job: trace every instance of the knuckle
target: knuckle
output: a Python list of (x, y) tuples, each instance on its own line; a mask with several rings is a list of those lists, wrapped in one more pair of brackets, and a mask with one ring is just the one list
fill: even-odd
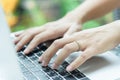
[(26, 33), (27, 34), (30, 36), (34, 36), (35, 34), (36, 33), (32, 30), (27, 30)]
[(81, 54), (81, 58), (85, 60), (87, 59), (87, 55), (85, 54)]
[(67, 51), (71, 51), (72, 49), (71, 45), (67, 44), (68, 45), (65, 45), (63, 49)]
[(41, 36), (37, 35), (33, 38), (37, 39)]
[(56, 47), (60, 47), (62, 44), (63, 43), (59, 40), (55, 40), (53, 43), (54, 46)]

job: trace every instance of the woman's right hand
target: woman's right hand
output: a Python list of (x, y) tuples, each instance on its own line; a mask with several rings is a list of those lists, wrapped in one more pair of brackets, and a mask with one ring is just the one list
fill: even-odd
[[(65, 35), (69, 35), (69, 34), (80, 30), (81, 29), (81, 25), (78, 24), (65, 19), (60, 19), (60, 20), (52, 22), (47, 23), (44, 25), (40, 27), (32, 28), (22, 32), (23, 33), (17, 34), (16, 33), (16, 37), (17, 37), (14, 42), (15, 42), (17, 51), (19, 51), (25, 44), (29, 43), (28, 47), (25, 49), (24, 53), (27, 54), (30, 52), (37, 46), (41, 43), (46, 42), (44, 41), (55, 39), (59, 37), (61, 37)], [(74, 30), (71, 30), (72, 29)]]

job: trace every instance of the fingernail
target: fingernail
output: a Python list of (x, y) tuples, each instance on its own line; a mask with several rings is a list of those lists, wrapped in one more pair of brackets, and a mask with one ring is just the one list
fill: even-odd
[(28, 48), (27, 50), (26, 48), (24, 51), (25, 54), (28, 54), (29, 52)]
[(74, 69), (70, 66), (68, 66), (66, 69), (66, 71), (70, 72)]
[(42, 61), (42, 66), (47, 66), (47, 65), (45, 61)]
[(17, 46), (15, 47), (16, 51), (19, 51), (19, 48)]
[(19, 42), (16, 46), (16, 50), (19, 51), (21, 48), (22, 46)]
[(16, 44), (16, 42), (18, 41), (14, 40), (14, 44)]
[(17, 45), (15, 48), (17, 52), (18, 50)]
[(42, 62), (42, 56), (39, 57), (39, 62)]
[(58, 67), (59, 66), (54, 63), (52, 66), (52, 69), (57, 69)]

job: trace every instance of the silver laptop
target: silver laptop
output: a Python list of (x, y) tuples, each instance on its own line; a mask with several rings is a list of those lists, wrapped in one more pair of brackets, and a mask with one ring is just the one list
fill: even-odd
[[(110, 51), (100, 55), (96, 56), (89, 60), (84, 64), (77, 69), (71, 72), (69, 72), (65, 71), (65, 67), (70, 64), (68, 63), (70, 62), (76, 58), (78, 54), (82, 53), (80, 52), (76, 52), (69, 56), (62, 64), (59, 68), (58, 70), (52, 70), (50, 67), (54, 58), (51, 60), (50, 64), (46, 67), (42, 67), (40, 63), (38, 63), (38, 58), (47, 48), (46, 44), (45, 43), (41, 44), (32, 51), (31, 54), (27, 55), (28, 56), (24, 55), (23, 51), (27, 46), (26, 44), (20, 51), (16, 53), (14, 47), (16, 46), (14, 46), (10, 37), (10, 32), (7, 23), (6, 24), (4, 13), (1, 7), (0, 8), (0, 34), (1, 38), (0, 43), (0, 80), (120, 80), (120, 57), (116, 55), (111, 52)], [(118, 49), (120, 52), (120, 50), (117, 47), (116, 53)], [(56, 54), (59, 54), (59, 50), (58, 53)], [(14, 34), (11, 35), (14, 36)]]

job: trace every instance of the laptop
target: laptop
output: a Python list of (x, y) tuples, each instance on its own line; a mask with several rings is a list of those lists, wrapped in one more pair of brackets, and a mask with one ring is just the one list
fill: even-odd
[[(42, 67), (40, 63), (38, 63), (38, 57), (48, 48), (45, 43), (43, 43), (38, 46), (28, 55), (24, 55), (23, 51), (27, 46), (28, 45), (24, 45), (24, 47), (18, 52), (15, 51), (15, 47), (13, 43), (11, 37), (13, 38), (15, 38), (14, 34), (13, 33), (10, 38), (10, 32), (10, 31), (6, 22), (4, 13), (1, 7), (0, 8), (0, 34), (1, 38), (0, 43), (0, 80), (120, 80), (120, 57), (118, 53), (120, 51), (120, 47), (119, 46), (115, 49), (111, 51), (106, 52), (106, 53), (98, 55), (90, 59), (77, 69), (71, 72), (67, 72), (65, 69), (67, 65), (68, 66), (70, 62), (74, 60), (77, 56), (77, 55), (81, 53), (82, 52), (75, 52), (68, 57), (57, 70), (55, 70), (51, 69), (51, 65), (54, 60), (54, 58), (53, 57), (50, 63), (47, 67)], [(55, 54), (59, 54), (59, 50), (58, 52)], [(54, 56), (55, 57), (58, 55)]]

